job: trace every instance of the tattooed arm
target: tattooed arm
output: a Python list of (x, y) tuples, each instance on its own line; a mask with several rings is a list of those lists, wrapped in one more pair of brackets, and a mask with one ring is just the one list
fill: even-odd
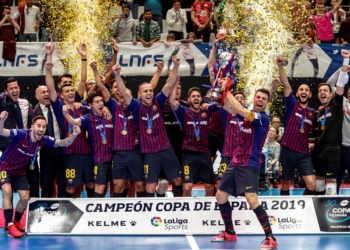
[(74, 141), (76, 137), (80, 134), (81, 131), (79, 126), (74, 126), (73, 128), (73, 132), (71, 136), (67, 137), (66, 139), (60, 140), (61, 139), (56, 140), (54, 146), (55, 148), (60, 147), (67, 147), (71, 145)]

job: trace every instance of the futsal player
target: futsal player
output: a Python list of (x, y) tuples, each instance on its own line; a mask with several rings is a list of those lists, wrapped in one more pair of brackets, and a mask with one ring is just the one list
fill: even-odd
[(312, 195), (315, 193), (316, 181), (315, 171), (311, 159), (309, 152), (309, 145), (308, 143), (309, 135), (313, 127), (313, 122), (315, 115), (315, 110), (307, 106), (312, 95), (310, 88), (307, 84), (301, 84), (298, 88), (295, 99), (286, 74), (283, 67), (284, 63), (284, 58), (277, 58), (276, 61), (279, 68), (280, 79), (283, 85), (284, 91), (284, 96), (286, 107), (285, 129), (280, 143), (281, 147), (280, 160), (280, 172), (282, 173), (280, 177), (282, 184), (280, 194), (283, 195), (289, 195), (290, 193), (289, 189), (296, 168), (304, 179), (306, 186), (304, 191), (304, 195)]
[[(253, 101), (253, 110), (249, 110), (242, 106), (233, 96), (229, 91), (225, 99), (225, 105), (229, 112), (236, 113), (244, 118), (244, 122), (239, 137), (239, 144), (236, 148), (231, 162), (221, 180), (219, 188), (216, 194), (216, 198), (219, 205), (220, 212), (225, 225), (225, 231), (211, 239), (213, 241), (236, 241), (237, 237), (232, 222), (232, 209), (228, 200), (229, 194), (236, 196), (245, 195), (246, 199), (259, 221), (266, 236), (261, 248), (274, 249), (278, 246), (277, 242), (273, 235), (269, 222), (269, 218), (265, 210), (259, 203), (257, 194), (259, 188), (258, 181), (260, 174), (259, 170), (262, 158), (262, 148), (268, 132), (269, 124), (269, 119), (264, 111), (269, 101), (270, 92), (266, 89), (258, 89), (255, 94)], [(224, 80), (221, 88), (225, 89), (226, 85)]]
[[(56, 140), (55, 138), (44, 135), (47, 127), (46, 117), (38, 116), (32, 119), (32, 126), (30, 130), (26, 129), (5, 129), (4, 124), (8, 116), (8, 112), (4, 111), (0, 113), (0, 135), (6, 137), (10, 137), (12, 141), (8, 148), (4, 152), (0, 159), (0, 185), (2, 190), (3, 200), (2, 208), (3, 208), (5, 223), (8, 227), (8, 236), (16, 238), (23, 237), (25, 229), (21, 224), (20, 221), (27, 206), (29, 198), (29, 184), (26, 175), (26, 169), (28, 165), (33, 166), (37, 156), (38, 151), (45, 146), (52, 147), (66, 147), (71, 145), (80, 132), (80, 128), (76, 126), (73, 127), (72, 134), (67, 138), (63, 140)], [(13, 189), (17, 191), (20, 197), (20, 199), (16, 207), (16, 212), (13, 220), (12, 193)]]
[[(146, 197), (154, 197), (154, 193), (156, 188), (160, 171), (162, 168), (168, 180), (173, 180), (173, 190), (174, 196), (181, 196), (181, 179), (180, 175), (181, 169), (166, 133), (164, 123), (162, 111), (164, 104), (168, 97), (176, 81), (180, 60), (178, 57), (174, 56), (173, 61), (174, 64), (173, 71), (162, 89), (161, 93), (154, 97), (152, 85), (146, 82), (140, 84), (139, 89), (140, 100), (133, 99), (131, 94), (127, 91), (123, 81), (117, 81), (119, 91), (125, 100), (129, 108), (133, 115), (140, 134), (140, 151), (144, 156), (144, 176), (146, 184)], [(121, 71), (117, 68), (121, 67), (116, 65), (112, 68), (117, 79)]]

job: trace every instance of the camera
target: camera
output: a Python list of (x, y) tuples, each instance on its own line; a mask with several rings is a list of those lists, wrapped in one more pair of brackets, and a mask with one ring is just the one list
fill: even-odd
[(128, 18), (129, 15), (125, 14), (123, 16), (124, 18)]

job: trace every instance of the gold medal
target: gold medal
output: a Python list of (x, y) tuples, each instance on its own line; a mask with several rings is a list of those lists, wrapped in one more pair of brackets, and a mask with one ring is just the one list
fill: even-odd
[(325, 126), (322, 125), (320, 129), (323, 130), (325, 129)]
[(147, 134), (151, 134), (152, 133), (152, 129), (147, 129)]
[(30, 170), (34, 170), (36, 168), (32, 165), (30, 165), (29, 168)]
[(105, 138), (103, 141), (102, 139), (102, 144), (106, 144), (107, 142), (107, 140)]
[(125, 135), (123, 136), (127, 135), (127, 130), (122, 130), (122, 135)]
[(198, 137), (200, 136), (196, 137), (196, 141), (200, 141), (200, 137)]
[(299, 133), (304, 133), (304, 129), (302, 128), (301, 127), (299, 131), (301, 132)]

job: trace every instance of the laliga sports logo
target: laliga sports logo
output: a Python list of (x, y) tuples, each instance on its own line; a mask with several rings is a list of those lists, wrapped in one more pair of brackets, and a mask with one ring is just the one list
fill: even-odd
[(161, 218), (159, 217), (154, 217), (151, 219), (151, 223), (154, 227), (158, 227), (161, 226), (162, 222), (163, 222)]
[(327, 211), (326, 212), (326, 217), (328, 221), (335, 223), (341, 223), (350, 220), (350, 210), (349, 201), (347, 200), (343, 200), (338, 204), (336, 200), (328, 200), (325, 205), (327, 207), (329, 207)]
[(269, 220), (270, 226), (272, 226), (276, 224), (276, 218), (273, 216), (269, 216)]

